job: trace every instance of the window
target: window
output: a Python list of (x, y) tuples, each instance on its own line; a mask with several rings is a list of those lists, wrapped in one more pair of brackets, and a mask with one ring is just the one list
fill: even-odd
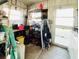
[(32, 17), (32, 19), (39, 18), (41, 18), (41, 12), (34, 12), (36, 13), (31, 13)]
[(21, 11), (12, 9), (10, 12), (10, 16), (9, 20), (10, 18), (10, 23), (13, 24), (24, 24), (24, 20), (23, 13)]
[[(12, 8), (10, 9), (6, 7), (7, 8), (3, 8), (3, 12), (4, 10), (7, 17), (8, 16), (11, 24), (23, 24), (24, 23), (24, 19), (23, 12), (20, 10), (16, 10)], [(10, 17), (9, 15), (10, 12)]]
[(30, 13), (29, 14), (29, 24), (32, 25), (36, 23), (41, 24), (40, 21), (41, 23), (41, 19), (42, 13), (40, 12), (32, 12)]
[(74, 18), (73, 17), (73, 13), (74, 9), (73, 8), (69, 8), (67, 9), (57, 9), (56, 12), (56, 25), (64, 26), (73, 27)]

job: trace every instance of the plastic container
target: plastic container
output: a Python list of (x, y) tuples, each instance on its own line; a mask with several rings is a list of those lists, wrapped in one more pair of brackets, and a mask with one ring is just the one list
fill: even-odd
[(19, 43), (24, 44), (24, 39), (25, 37), (24, 36), (21, 36), (16, 38), (17, 39)]

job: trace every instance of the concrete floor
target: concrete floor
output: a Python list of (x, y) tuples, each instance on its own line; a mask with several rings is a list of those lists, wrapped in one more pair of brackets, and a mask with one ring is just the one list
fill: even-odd
[(70, 57), (68, 51), (59, 47), (54, 46), (50, 48), (48, 49), (50, 50), (44, 51), (43, 52), (38, 59), (70, 59)]
[[(60, 44), (67, 47), (69, 51), (69, 53), (71, 57), (71, 59), (78, 59), (78, 33), (72, 30), (67, 29), (63, 29), (57, 28), (56, 31), (55, 43), (58, 44)], [(60, 36), (60, 34), (61, 34), (61, 35)]]
[(45, 49), (43, 50), (41, 49), (37, 46), (29, 46), (27, 47), (26, 48), (26, 59), (70, 59), (70, 57), (68, 51), (59, 47), (53, 46), (47, 50)]
[(36, 46), (32, 44), (31, 44), (27, 46), (26, 45), (25, 52), (25, 59), (37, 59), (41, 53), (42, 49), (38, 46)]

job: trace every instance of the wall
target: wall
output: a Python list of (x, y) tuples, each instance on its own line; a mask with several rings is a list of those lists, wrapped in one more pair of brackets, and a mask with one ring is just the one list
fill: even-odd
[[(77, 0), (48, 0), (48, 17), (51, 21), (52, 19), (52, 22), (51, 27), (52, 25), (51, 29), (52, 37), (52, 42), (55, 43), (54, 40), (55, 42), (55, 24), (56, 18), (55, 20), (56, 16), (55, 17), (56, 13), (56, 9), (59, 8), (72, 8), (77, 9), (78, 6), (76, 5), (78, 5)], [(71, 57), (71, 59), (77, 59), (77, 53), (76, 55), (77, 50), (77, 48), (76, 50), (73, 46), (71, 47), (72, 46), (68, 47), (69, 52)], [(74, 43), (78, 44), (74, 41), (75, 42), (71, 44), (75, 44)]]

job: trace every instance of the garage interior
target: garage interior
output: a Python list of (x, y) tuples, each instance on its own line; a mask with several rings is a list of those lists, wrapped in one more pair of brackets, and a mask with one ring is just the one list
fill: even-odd
[[(0, 1), (0, 10), (4, 11), (5, 12), (4, 14), (8, 17), (10, 24), (11, 28), (13, 28), (13, 31), (15, 39), (17, 46), (17, 55), (19, 56), (18, 59), (78, 59), (78, 0), (3, 0), (5, 1), (1, 0)], [(45, 32), (49, 34), (46, 36), (50, 37), (49, 41), (46, 42), (43, 40), (43, 32), (46, 31), (42, 29), (47, 27), (43, 26), (43, 25), (46, 20), (46, 22), (48, 29), (48, 33), (47, 31)], [(7, 56), (5, 57), (2, 52), (1, 54), (0, 52), (0, 59), (12, 59), (12, 58)], [(1, 42), (0, 44), (0, 49), (3, 44)], [(17, 25), (19, 29), (18, 31), (17, 29)], [(38, 30), (38, 32), (35, 32), (35, 30)], [(47, 45), (46, 44), (48, 42), (50, 42)], [(23, 27), (20, 26), (25, 26), (25, 28)], [(31, 29), (35, 28), (34, 29), (34, 30)], [(1, 52), (1, 48), (0, 51)], [(45, 45), (44, 43), (45, 42)]]

